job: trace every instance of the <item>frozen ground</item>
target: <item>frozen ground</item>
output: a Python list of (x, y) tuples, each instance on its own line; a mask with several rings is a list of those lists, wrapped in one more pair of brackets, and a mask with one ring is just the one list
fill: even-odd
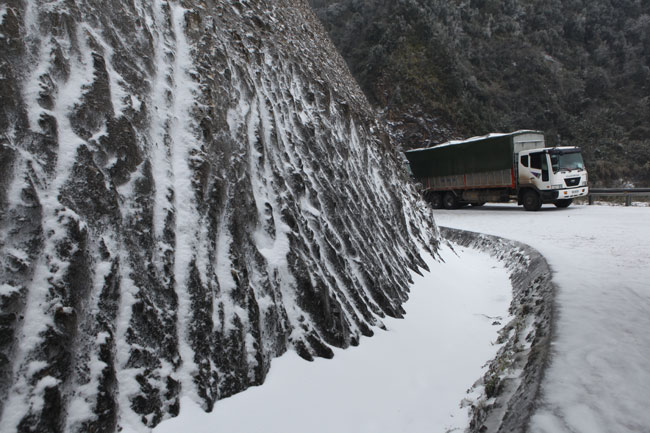
[(532, 420), (531, 433), (603, 433), (650, 432), (650, 283), (650, 209), (646, 207), (576, 206), (562, 210), (545, 205), (540, 212), (532, 213), (515, 206), (488, 205), (482, 208), (468, 208), (452, 211), (436, 210), (436, 221), (439, 225), (491, 234), (527, 243), (541, 252), (551, 265), (558, 288), (556, 297), (557, 307), (556, 326), (550, 365), (542, 384), (543, 400)]
[(496, 260), (475, 251), (458, 249), (459, 257), (446, 247), (440, 252), (446, 263), (428, 261), (432, 271), (422, 277), (415, 275), (410, 299), (405, 306), (407, 315), (405, 320), (385, 319), (386, 331), (377, 329), (375, 337), (362, 339), (359, 347), (336, 351), (333, 360), (319, 359), (310, 363), (301, 359), (292, 351), (274, 361), (265, 384), (218, 402), (213, 412), (208, 414), (187, 398), (182, 401), (180, 416), (162, 423), (153, 431), (157, 433), (188, 431), (195, 433), (333, 433), (409, 433), (463, 431), (468, 423), (467, 408), (460, 408), (461, 400), (470, 397), (466, 392), (482, 374), (484, 364), (495, 356), (498, 346), (493, 345), (500, 327), (493, 324), (497, 315), (505, 319), (511, 298), (511, 287), (506, 270)]

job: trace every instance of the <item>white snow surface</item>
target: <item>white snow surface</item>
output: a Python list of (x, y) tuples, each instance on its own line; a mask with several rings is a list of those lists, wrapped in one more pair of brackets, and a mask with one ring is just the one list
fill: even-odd
[(539, 133), (539, 131), (533, 130), (519, 130), (509, 133), (491, 133), (481, 136), (475, 136), (467, 139), (461, 140), (452, 140), (431, 146), (427, 147), (413, 149), (409, 152), (428, 150), (434, 147), (437, 148), (445, 147), (465, 143), (482, 140), (489, 138), (499, 137), (524, 133)]
[(513, 205), (488, 205), (482, 208), (469, 208), (451, 211), (441, 210), (434, 212), (438, 225), (491, 234), (527, 243), (544, 255), (554, 272), (553, 279), (557, 286), (556, 301), (557, 310), (550, 364), (543, 381), (541, 405), (532, 418), (530, 429), (531, 433), (603, 433), (650, 432), (650, 332), (650, 209), (646, 207), (572, 206), (565, 210), (546, 205), (538, 212), (527, 212)]
[(442, 262), (429, 257), (427, 264), (432, 271), (421, 276), (414, 273), (410, 298), (405, 307), (406, 319), (383, 319), (386, 330), (375, 328), (376, 334), (371, 338), (363, 338), (359, 346), (344, 350), (336, 349), (334, 358), (307, 362), (291, 351), (274, 361), (264, 384), (217, 402), (212, 413), (205, 413), (197, 403), (187, 396), (182, 399), (180, 416), (164, 421), (154, 429), (155, 433), (190, 431), (194, 433), (297, 433), (366, 432), (371, 433), (463, 431), (469, 422), (468, 407), (461, 407), (461, 402), (478, 396), (479, 388), (470, 396), (466, 393), (484, 372), (484, 364), (495, 356), (499, 346), (494, 344), (499, 327), (492, 324), (500, 316), (506, 323), (512, 292), (507, 272), (502, 264), (484, 254), (468, 249), (443, 247), (441, 251)]

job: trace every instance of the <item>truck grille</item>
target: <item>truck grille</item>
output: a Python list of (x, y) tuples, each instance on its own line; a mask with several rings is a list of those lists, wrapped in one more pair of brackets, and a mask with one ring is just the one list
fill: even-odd
[(577, 178), (566, 178), (565, 181), (567, 187), (571, 187), (576, 186), (580, 183), (580, 177), (575, 177)]

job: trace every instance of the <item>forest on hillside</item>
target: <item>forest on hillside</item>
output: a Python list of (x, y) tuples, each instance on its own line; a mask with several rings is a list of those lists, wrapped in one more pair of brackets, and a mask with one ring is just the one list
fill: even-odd
[(549, 144), (578, 145), (583, 147), (593, 185), (623, 185), (650, 186), (650, 0), (310, 0), (328, 32), (371, 102), (383, 112), (402, 148), (424, 147), (449, 139), (520, 129), (537, 129), (545, 131)]

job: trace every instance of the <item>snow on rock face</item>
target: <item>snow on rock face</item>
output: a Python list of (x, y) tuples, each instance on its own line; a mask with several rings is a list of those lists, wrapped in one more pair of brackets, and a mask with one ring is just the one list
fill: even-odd
[(114, 431), (120, 426), (151, 426), (178, 412), (180, 395), (190, 396), (209, 410), (217, 400), (264, 381), (271, 359), (293, 348), (305, 359), (332, 356), (331, 346), (347, 347), (382, 326), (381, 317), (402, 315), (411, 270), (424, 265), (416, 243), (437, 249), (437, 233), (430, 214), (407, 185), (393, 150), (353, 80), (303, 0), (255, 1), (26, 1), (8, 0), (0, 22), (0, 405), (2, 431)]

